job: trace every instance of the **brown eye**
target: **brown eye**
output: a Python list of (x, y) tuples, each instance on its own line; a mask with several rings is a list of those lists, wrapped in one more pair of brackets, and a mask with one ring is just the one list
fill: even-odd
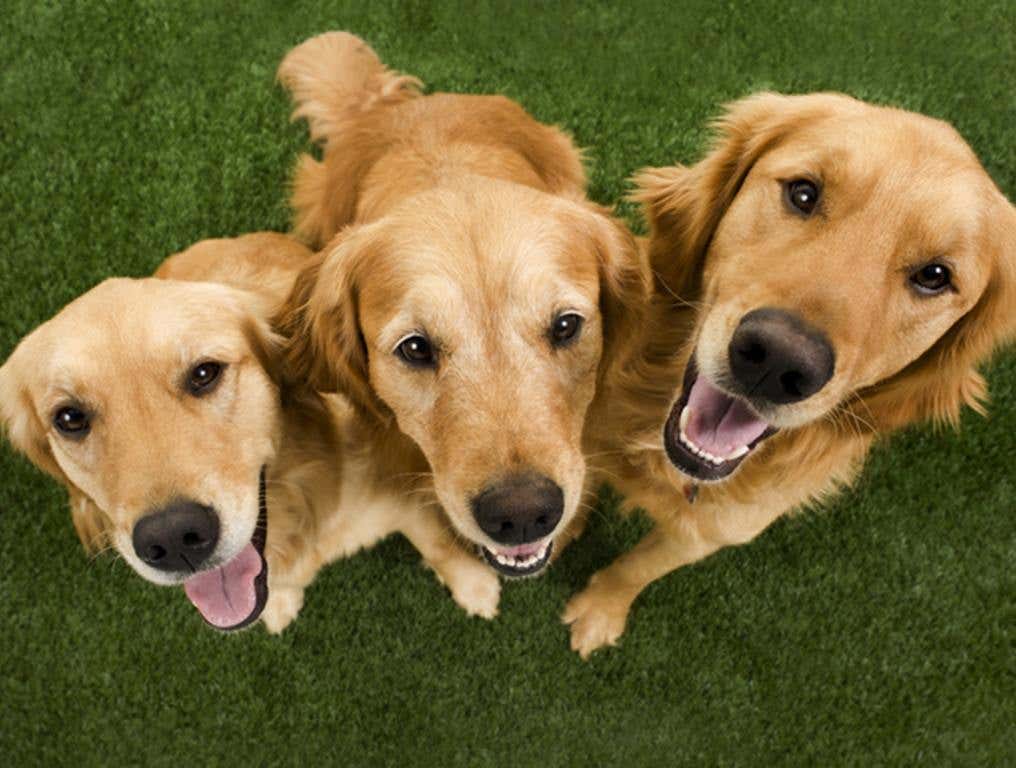
[(910, 279), (911, 283), (920, 294), (933, 295), (940, 293), (951, 286), (951, 270), (946, 266), (939, 263), (931, 263), (920, 268), (911, 274)]
[(218, 362), (206, 361), (197, 365), (190, 371), (187, 382), (187, 389), (191, 395), (198, 397), (208, 394), (214, 389), (219, 379), (224, 366)]
[(396, 348), (396, 354), (405, 362), (414, 367), (433, 367), (436, 363), (435, 351), (429, 340), (421, 334), (414, 334), (402, 340)]
[(578, 336), (583, 324), (583, 319), (581, 315), (573, 312), (567, 312), (559, 315), (555, 318), (549, 330), (549, 334), (551, 342), (555, 347), (562, 347), (568, 345)]
[(796, 179), (788, 182), (784, 185), (785, 197), (786, 202), (794, 212), (807, 217), (813, 213), (818, 204), (820, 197), (820, 190), (814, 182), (806, 179)]
[(78, 438), (84, 437), (90, 429), (90, 420), (85, 412), (75, 406), (67, 406), (56, 411), (53, 418), (53, 424), (58, 431), (66, 436)]

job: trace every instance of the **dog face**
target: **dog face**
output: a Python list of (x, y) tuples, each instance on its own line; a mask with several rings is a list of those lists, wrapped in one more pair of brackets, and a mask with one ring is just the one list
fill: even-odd
[(0, 409), (11, 442), (38, 466), (68, 486), (76, 527), (87, 550), (111, 545), (145, 580), (164, 585), (181, 584), (209, 623), (224, 629), (254, 621), (265, 603), (264, 520), (259, 520), (259, 477), (275, 451), (280, 420), (278, 391), (266, 368), (270, 340), (255, 296), (220, 285), (155, 280), (111, 279), (88, 292), (25, 338), (0, 370)]
[(831, 95), (788, 97), (764, 94), (733, 105), (720, 123), (721, 137), (714, 151), (697, 166), (646, 172), (639, 179), (654, 227), (653, 258), (667, 285), (681, 296), (702, 302), (683, 387), (666, 425), (664, 440), (672, 462), (696, 480), (719, 480), (731, 474), (758, 443), (778, 429), (797, 428), (863, 402), (857, 417), (883, 429), (923, 417), (955, 419), (961, 403), (983, 393), (983, 383), (973, 367), (1013, 333), (1016, 214), (952, 127), (926, 117)]
[(504, 575), (519, 576), (540, 572), (549, 560), (554, 540), (571, 521), (581, 501), (585, 468), (581, 444), (585, 415), (595, 391), (605, 347), (628, 334), (648, 290), (645, 270), (628, 232), (587, 207), (515, 185), (479, 179), (475, 189), (445, 187), (419, 195), (379, 221), (345, 231), (327, 250), (320, 267), (299, 280), (292, 305), (299, 318), (283, 324), (293, 329), (289, 359), (298, 376), (323, 391), (343, 390), (366, 411), (395, 418), (399, 429), (415, 442), (430, 464), (435, 492), (459, 533), (482, 547), (489, 562)]

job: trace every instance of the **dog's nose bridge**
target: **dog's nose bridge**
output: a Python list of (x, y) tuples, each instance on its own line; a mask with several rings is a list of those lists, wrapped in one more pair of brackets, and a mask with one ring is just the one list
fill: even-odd
[(202, 466), (200, 446), (196, 446), (184, 433), (173, 409), (159, 407), (157, 397), (146, 397), (143, 391), (130, 406), (108, 424), (111, 435), (111, 453), (121, 458), (115, 475), (119, 497), (135, 508), (145, 508), (165, 504), (179, 494), (192, 493), (207, 468)]

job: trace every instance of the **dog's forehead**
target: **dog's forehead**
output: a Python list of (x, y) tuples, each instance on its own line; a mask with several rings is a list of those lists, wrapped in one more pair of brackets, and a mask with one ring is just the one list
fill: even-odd
[(75, 300), (25, 340), (24, 356), (32, 360), (36, 388), (45, 391), (65, 391), (69, 394), (86, 388), (98, 395), (113, 382), (132, 381), (138, 383), (183, 364), (196, 355), (226, 357), (239, 354), (245, 344), (238, 306), (228, 291), (217, 290), (219, 286), (147, 279), (110, 279)]
[(863, 110), (844, 113), (834, 111), (812, 120), (791, 124), (776, 145), (773, 155), (785, 162), (796, 156), (805, 162), (813, 162), (837, 169), (860, 171), (873, 166), (898, 173), (921, 172), (936, 168), (959, 169), (980, 168), (976, 155), (955, 129), (947, 123), (919, 114), (892, 108), (864, 105)]
[[(966, 239), (978, 227), (991, 182), (970, 147), (950, 125), (934, 119), (902, 110), (867, 105), (860, 113), (834, 114), (795, 129), (763, 161), (766, 174), (788, 179), (805, 173), (822, 179), (842, 204), (846, 193), (851, 204), (879, 208), (887, 221), (893, 212), (899, 213), (910, 229), (920, 228), (922, 224)], [(932, 211), (934, 221), (927, 220)]]
[(407, 306), (488, 307), (495, 310), (523, 297), (528, 304), (545, 300), (552, 303), (562, 294), (574, 300), (584, 297), (594, 301), (598, 291), (598, 264), (588, 236), (546, 194), (543, 206), (534, 201), (532, 191), (522, 190), (522, 195), (473, 196), (469, 210), (444, 202), (444, 216), (429, 215), (408, 217), (396, 222), (389, 232), (386, 245), (365, 276), (361, 288), (365, 303), (379, 312)]

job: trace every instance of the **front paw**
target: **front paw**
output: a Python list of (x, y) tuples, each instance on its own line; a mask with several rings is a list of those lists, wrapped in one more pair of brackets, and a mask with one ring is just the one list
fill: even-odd
[(501, 585), (500, 580), (492, 569), (476, 560), (468, 559), (459, 564), (450, 572), (445, 572), (442, 576), (456, 603), (465, 610), (468, 615), (475, 616), (490, 620), (497, 617)]
[(304, 595), (304, 589), (292, 587), (272, 587), (267, 603), (262, 615), (262, 620), (267, 631), (272, 634), (279, 634), (295, 619), (302, 607)]
[(570, 599), (562, 616), (562, 621), (571, 626), (571, 649), (579, 654), (586, 661), (593, 652), (606, 646), (614, 646), (624, 631), (631, 601), (627, 596), (611, 589), (598, 586), (595, 577), (587, 588)]

